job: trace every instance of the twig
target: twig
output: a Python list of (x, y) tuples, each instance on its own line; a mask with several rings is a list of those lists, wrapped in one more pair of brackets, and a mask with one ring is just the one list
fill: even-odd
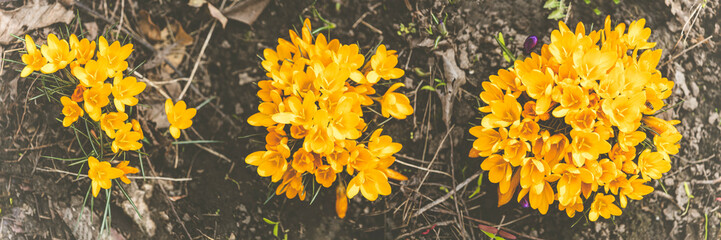
[(137, 77), (142, 81), (149, 84), (149, 85), (157, 90), (162, 95), (167, 99), (170, 99), (170, 97), (163, 89), (158, 86), (152, 81), (146, 78), (142, 75), (136, 71), (133, 71), (133, 75), (134, 75)]
[(718, 179), (710, 180), (695, 180), (695, 179), (690, 182), (693, 184), (710, 185), (713, 185), (721, 183), (721, 178), (716, 178)]
[[(445, 135), (444, 137), (439, 144), (439, 145), (435, 153), (433, 158), (429, 164), (427, 168), (430, 169), (437, 158), (440, 151), (447, 138), (451, 132), (455, 125), (451, 127)], [(420, 190), (420, 189), (427, 178), (429, 176), (430, 172), (426, 172), (426, 173), (423, 178), (416, 190), (418, 193)]]
[[(136, 176), (127, 176), (127, 178), (132, 179), (142, 179), (159, 180), (181, 182), (191, 181), (193, 179), (191, 178), (177, 178), (161, 177), (153, 176), (155, 177), (146, 176), (148, 177)], [(37, 170), (44, 172), (49, 172), (65, 174), (69, 175), (76, 176), (83, 178), (87, 178), (89, 176), (85, 174), (79, 174), (62, 170), (47, 168), (38, 168)]]
[(675, 55), (674, 55), (668, 60), (661, 65), (661, 67), (667, 65), (674, 60), (687, 52), (693, 49), (710, 40), (713, 36), (714, 35), (712, 35), (695, 44), (690, 47), (685, 49), (681, 52)]
[[(186, 84), (180, 94), (177, 100), (182, 100), (185, 94), (189, 88), (194, 78), (196, 72), (199, 66), (199, 64), (209, 42), (211, 38), (215, 28), (219, 20), (215, 20), (211, 26), (209, 32), (206, 37), (203, 45), (196, 59), (196, 61)], [(224, 6), (227, 0), (223, 0), (222, 4), (221, 2), (220, 10), (224, 9)]]
[(408, 163), (402, 161), (398, 159), (396, 159), (395, 162), (399, 163), (399, 164), (414, 168), (418, 169), (435, 173), (445, 175), (451, 177), (452, 177), (451, 175), (445, 172), (440, 171), (426, 168), (421, 167)]
[(430, 228), (434, 226), (444, 226), (449, 225), (455, 222), (454, 220), (447, 220), (449, 221), (445, 221), (437, 223), (427, 225), (414, 230), (414, 231), (398, 236), (396, 239), (404, 239), (423, 230)]
[(379, 35), (383, 35), (383, 32), (377, 28), (368, 23), (363, 20), (362, 19), (361, 23), (373, 31), (379, 34)]
[(480, 175), (482, 171), (478, 171), (458, 185), (456, 187), (440, 198), (428, 204), (417, 211), (412, 217), (416, 217), (431, 208), (443, 202), (449, 198), (455, 193), (475, 179)]

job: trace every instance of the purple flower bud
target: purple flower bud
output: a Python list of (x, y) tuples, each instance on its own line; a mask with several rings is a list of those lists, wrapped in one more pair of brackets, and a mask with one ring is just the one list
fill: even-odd
[(521, 201), (520, 203), (523, 208), (527, 208), (530, 207), (530, 202), (529, 204), (528, 196), (525, 196)]
[(535, 35), (531, 35), (525, 40), (524, 45), (524, 54), (527, 55), (531, 53), (538, 43), (538, 39)]

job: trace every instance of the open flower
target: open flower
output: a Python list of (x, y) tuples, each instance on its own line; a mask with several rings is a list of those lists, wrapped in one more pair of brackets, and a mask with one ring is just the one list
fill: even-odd
[(61, 98), (61, 103), (63, 106), (62, 112), (65, 117), (64, 116), (63, 122), (63, 126), (66, 127), (70, 126), (73, 123), (80, 117), (84, 115), (84, 111), (80, 108), (76, 102), (71, 100), (70, 98), (64, 96), (62, 97)]
[(173, 104), (171, 99), (167, 99), (165, 103), (165, 110), (168, 120), (171, 125), (169, 129), (172, 136), (176, 139), (180, 137), (180, 130), (189, 128), (193, 124), (192, 119), (196, 114), (196, 108), (187, 108), (185, 102), (181, 100), (174, 105)]
[(98, 87), (91, 88), (83, 93), (84, 103), (84, 107), (89, 116), (95, 121), (99, 121), (102, 112), (102, 108), (109, 104), (109, 96), (111, 93), (111, 84), (106, 83)]
[(371, 201), (375, 201), (379, 195), (388, 195), (392, 192), (386, 176), (381, 172), (375, 169), (368, 169), (359, 172), (349, 183), (347, 191), (348, 198), (353, 198), (360, 191), (365, 198)]
[(663, 173), (665, 173), (669, 171), (671, 167), (670, 161), (665, 160), (663, 154), (657, 152), (653, 152), (649, 149), (645, 149), (640, 155), (638, 161), (638, 166), (642, 176), (644, 180), (655, 179), (660, 179)]
[(113, 42), (112, 45), (108, 45), (107, 40), (103, 36), (99, 36), (99, 46), (97, 54), (98, 61), (103, 59), (108, 62), (107, 75), (110, 76), (114, 76), (116, 72), (122, 72), (128, 68), (128, 63), (126, 60), (133, 51), (133, 44), (128, 44), (121, 46), (118, 41)]
[(134, 106), (138, 103), (138, 99), (135, 96), (141, 93), (145, 89), (146, 85), (144, 82), (138, 82), (135, 77), (129, 77), (123, 78), (121, 74), (116, 74), (113, 81), (112, 93), (114, 98), (113, 100), (116, 108), (120, 112), (125, 112), (125, 106)]
[(75, 51), (70, 50), (69, 44), (66, 40), (62, 40), (58, 39), (56, 35), (52, 34), (48, 34), (47, 45), (41, 45), (41, 51), (42, 55), (47, 59), (48, 63), (41, 68), (41, 72), (47, 74), (53, 73), (59, 70), (64, 68), (74, 60), (76, 55)]
[(115, 168), (119, 169), (123, 171), (123, 175), (120, 177), (121, 181), (125, 183), (126, 184), (130, 184), (130, 181), (126, 175), (129, 174), (134, 174), (139, 172), (139, 168), (138, 170), (137, 168), (128, 166), (129, 162), (130, 161), (121, 161)]
[(409, 115), (413, 113), (413, 109), (408, 98), (405, 95), (398, 93), (393, 92), (400, 87), (405, 85), (402, 83), (394, 83), (383, 96), (381, 100), (382, 110), (382, 116), (387, 117), (392, 116), (398, 119), (405, 119)]
[(107, 74), (108, 66), (107, 60), (103, 59), (99, 59), (98, 61), (93, 60), (89, 60), (84, 66), (77, 66), (72, 69), (72, 74), (77, 78), (84, 87), (97, 87), (102, 85), (109, 75)]
[(25, 35), (25, 45), (27, 53), (22, 55), (21, 58), (26, 65), (21, 72), (21, 77), (25, 77), (29, 76), (32, 72), (36, 71), (40, 71), (47, 61), (40, 51), (37, 48), (34, 41), (29, 35)]
[(94, 157), (90, 156), (88, 159), (88, 164), (89, 168), (88, 173), (88, 177), (92, 180), (91, 185), (93, 197), (97, 197), (98, 194), (101, 188), (104, 189), (109, 189), (112, 185), (112, 179), (118, 178), (124, 175), (123, 170), (117, 168), (113, 168), (109, 162), (104, 161), (100, 162)]
[(121, 151), (119, 150), (126, 151), (132, 151), (140, 149), (142, 147), (142, 143), (138, 142), (142, 139), (142, 133), (137, 133), (139, 132), (132, 131), (132, 123), (126, 123), (120, 127), (115, 134), (115, 138), (112, 143), (111, 147), (114, 153)]
[(83, 65), (92, 59), (95, 53), (96, 47), (96, 42), (92, 40), (92, 42), (84, 38), (80, 41), (74, 33), (70, 37), (70, 47), (75, 53), (76, 61), (75, 59), (74, 64), (79, 65)]
[(125, 121), (128, 119), (128, 115), (122, 112), (112, 112), (110, 113), (103, 113), (100, 118), (100, 125), (102, 130), (106, 133), (109, 138), (115, 138), (115, 129), (119, 129), (125, 125)]
[(615, 198), (613, 195), (605, 195), (602, 193), (597, 193), (592, 204), (591, 205), (589, 215), (589, 220), (594, 221), (598, 220), (599, 215), (607, 219), (612, 215), (617, 216), (621, 215), (622, 212), (620, 208), (614, 204)]
[(371, 57), (370, 64), (372, 66), (372, 70), (366, 74), (366, 78), (369, 83), (374, 83), (378, 82), (381, 78), (386, 80), (395, 79), (399, 78), (404, 75), (403, 69), (395, 68), (398, 62), (396, 54), (395, 56), (395, 51), (387, 51), (384, 44), (381, 44), (377, 47), (375, 55)]

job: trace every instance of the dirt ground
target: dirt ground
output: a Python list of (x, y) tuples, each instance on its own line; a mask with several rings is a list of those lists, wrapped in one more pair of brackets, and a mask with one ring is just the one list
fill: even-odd
[[(122, 194), (115, 191), (112, 202), (112, 239), (275, 239), (272, 226), (263, 220), (280, 221), (279, 239), (358, 239), (487, 239), (477, 225), (499, 226), (520, 239), (721, 239), (721, 121), (720, 52), (721, 30), (720, 1), (710, 0), (694, 14), (702, 0), (621, 0), (619, 4), (603, 0), (573, 1), (567, 20), (570, 27), (582, 20), (587, 29), (601, 27), (606, 14), (618, 23), (645, 18), (658, 48), (664, 49), (660, 70), (676, 85), (667, 105), (674, 106), (661, 117), (682, 120), (678, 128), (683, 136), (680, 153), (672, 159), (672, 170), (651, 185), (657, 190), (640, 201), (632, 201), (621, 216), (589, 223), (580, 213), (572, 220), (554, 207), (545, 215), (513, 203), (497, 208), (496, 186), (484, 178), (480, 193), (468, 198), (476, 187), (475, 173), (479, 172), (481, 159), (467, 158), (472, 136), (466, 131), (474, 124), (480, 124), (477, 98), (481, 83), (501, 68), (509, 67), (493, 37), (501, 30), (511, 50), (520, 52), (526, 36), (537, 35), (541, 43), (548, 43), (558, 21), (546, 19), (550, 11), (542, 8), (544, 1), (441, 0), (293, 1), (271, 0), (251, 25), (232, 20), (224, 28), (215, 24), (207, 6), (192, 7), (186, 1), (83, 0), (75, 3), (59, 0), (79, 16), (81, 26), (93, 35), (118, 29), (117, 24), (139, 33), (131, 40), (135, 45), (130, 67), (145, 63), (137, 72), (161, 84), (161, 89), (176, 97), (192, 72), (194, 79), (185, 99), (191, 107), (204, 103), (194, 120), (194, 129), (185, 132), (191, 138), (223, 141), (202, 146), (182, 145), (177, 153), (163, 125), (163, 97), (151, 86), (142, 95), (139, 118), (153, 147), (145, 147), (150, 156), (144, 159), (146, 174), (166, 177), (170, 180), (136, 180), (125, 188), (143, 215), (140, 219)], [(329, 34), (345, 43), (358, 43), (364, 53), (380, 42), (399, 52), (399, 66), (406, 70), (404, 91), (415, 105), (415, 114), (407, 119), (389, 121), (384, 130), (404, 146), (397, 159), (409, 164), (432, 169), (434, 173), (397, 163), (393, 167), (409, 177), (408, 181), (392, 183), (393, 193), (374, 202), (353, 198), (345, 220), (335, 217), (333, 190), (321, 191), (313, 203), (280, 197), (271, 198), (270, 179), (260, 177), (243, 160), (247, 154), (263, 148), (265, 129), (249, 126), (245, 120), (257, 110), (256, 82), (266, 78), (257, 56), (288, 35), (288, 29), (300, 28), (302, 18), (310, 18), (315, 28), (323, 23), (313, 12), (314, 8), (324, 18), (337, 26)], [(73, 149), (73, 134), (54, 119), (60, 118), (60, 107), (42, 98), (30, 99), (39, 94), (34, 79), (18, 77), (22, 65), (3, 60), (0, 78), (0, 239), (96, 239), (103, 208), (95, 206), (92, 220), (86, 216), (78, 221), (81, 210), (88, 214), (91, 208), (81, 206), (90, 181), (57, 171), (77, 172), (78, 167), (42, 156), (77, 157), (79, 153)], [(177, 23), (194, 39), (182, 47), (153, 39), (139, 30), (147, 21), (143, 9), (160, 30)], [(431, 84), (434, 78), (447, 78), (455, 72), (465, 74), (465, 83), (457, 79), (455, 92), (420, 90), (420, 86)], [(433, 50), (434, 37), (423, 30), (431, 24), (431, 14), (447, 16), (445, 23), (448, 33)], [(468, 179), (473, 180), (447, 200), (417, 216), (413, 214)], [(1, 47), (5, 59), (20, 59), (21, 42), (15, 41)], [(33, 37), (42, 39), (66, 25), (59, 23), (27, 32)], [(4, 12), (24, 7), (22, 1), (3, 1), (0, 5)], [(215, 8), (243, 1), (208, 0)], [(177, 64), (177, 72), (165, 64), (163, 58)], [(416, 68), (431, 75), (422, 77), (413, 73)], [(444, 66), (451, 59), (455, 67)]]

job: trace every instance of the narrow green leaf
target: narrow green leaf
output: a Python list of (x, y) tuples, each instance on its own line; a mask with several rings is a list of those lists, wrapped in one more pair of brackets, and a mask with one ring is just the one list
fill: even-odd
[(266, 218), (263, 218), (264, 221), (269, 224), (274, 225), (278, 223), (273, 221), (272, 221)]
[(437, 90), (432, 86), (428, 85), (421, 87), (421, 90), (426, 90), (433, 91)]
[(273, 235), (276, 237), (278, 237), (278, 231), (279, 225), (276, 224), (274, 227), (273, 231)]

